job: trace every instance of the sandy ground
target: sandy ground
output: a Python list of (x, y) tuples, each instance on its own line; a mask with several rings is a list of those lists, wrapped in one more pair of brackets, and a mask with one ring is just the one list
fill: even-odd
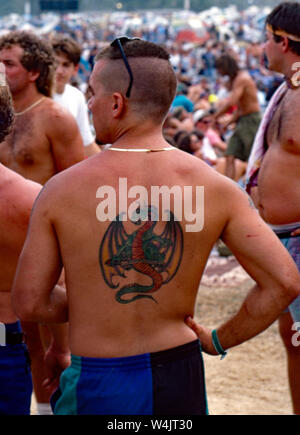
[[(292, 409), (288, 384), (285, 351), (278, 333), (278, 326), (276, 321), (268, 330), (249, 341), (235, 348), (231, 349), (226, 358), (221, 361), (219, 357), (214, 357), (204, 354), (208, 406), (210, 415), (292, 415)], [(253, 283), (246, 273), (237, 264), (233, 257), (226, 258), (214, 258), (210, 260), (201, 284), (197, 300), (196, 319), (207, 327), (214, 328), (230, 317), (239, 307)], [(33, 396), (32, 407), (32, 415), (36, 413), (35, 401)]]
[[(263, 333), (249, 341), (235, 348), (231, 349), (225, 359), (221, 361), (219, 357), (215, 357), (204, 354), (208, 406), (210, 414), (229, 415), (287, 415), (292, 414), (292, 409), (288, 385), (285, 350), (278, 333), (277, 321)], [(212, 286), (201, 285), (198, 297), (196, 317), (203, 325), (214, 328), (230, 317), (239, 307), (248, 291), (252, 287), (253, 282), (240, 267), (234, 267), (234, 274), (239, 276), (236, 286), (227, 285), (223, 287), (216, 284)], [(223, 274), (219, 279), (225, 279)]]

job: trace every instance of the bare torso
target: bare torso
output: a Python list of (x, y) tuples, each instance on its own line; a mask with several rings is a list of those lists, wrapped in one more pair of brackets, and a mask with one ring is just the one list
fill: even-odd
[(247, 115), (253, 113), (259, 112), (260, 108), (257, 96), (257, 89), (255, 84), (248, 72), (244, 71), (240, 71), (237, 76), (234, 80), (233, 85), (233, 91), (235, 87), (241, 88), (241, 95), (238, 102), (238, 112), (239, 116)]
[[(10, 296), (10, 292), (17, 263), (26, 235), (30, 212), (35, 197), (41, 186), (23, 179), (25, 178), (43, 184), (56, 173), (82, 160), (83, 156), (83, 148), (82, 143), (75, 120), (49, 98), (45, 98), (41, 103), (28, 112), (16, 117), (13, 130), (0, 145), (0, 152), (1, 174), (0, 219), (1, 231), (0, 262), (0, 321), (9, 323), (15, 321), (16, 317), (12, 310)], [(13, 171), (7, 171), (7, 167)]]
[(278, 225), (296, 222), (300, 222), (300, 143), (299, 122), (297, 114), (299, 109), (300, 89), (295, 90), (288, 90), (276, 111), (268, 127), (266, 139), (267, 139), (268, 149), (264, 157), (262, 165), (259, 173), (258, 184), (258, 204), (260, 213), (264, 220), (271, 224)]
[(0, 165), (0, 173), (1, 177), (0, 188), (0, 228), (1, 232), (0, 255), (0, 322), (7, 323), (11, 323), (17, 320), (16, 316), (12, 310), (10, 293), (18, 260), (25, 238), (32, 204), (40, 189), (40, 185), (28, 181), (11, 171)]
[[(194, 333), (185, 325), (184, 318), (189, 313), (193, 313), (199, 282), (209, 254), (224, 225), (224, 218), (215, 205), (223, 201), (217, 187), (221, 177), (198, 159), (178, 150), (151, 154), (114, 152), (109, 150), (54, 178), (65, 186), (70, 186), (52, 207), (53, 222), (58, 239), (66, 275), (66, 284), (68, 296), (71, 353), (93, 357), (107, 357), (137, 354), (177, 346), (195, 339)], [(141, 222), (138, 226), (129, 221), (121, 222), (118, 231), (115, 222), (100, 222), (96, 213), (102, 200), (95, 196), (100, 186), (111, 186), (117, 193), (117, 212), (111, 211), (114, 218), (118, 213), (120, 177), (127, 180), (127, 192), (134, 186), (144, 186), (150, 196), (150, 186), (178, 186), (178, 191), (184, 192), (183, 186), (191, 186), (195, 197), (196, 184), (204, 187), (204, 205), (199, 202), (197, 210), (198, 220), (203, 213), (205, 225), (201, 231), (189, 232), (186, 226), (189, 222), (184, 218), (178, 224), (182, 232), (182, 252), (179, 232), (172, 227), (168, 233), (164, 232), (170, 223), (162, 220), (148, 230), (147, 236), (151, 245), (138, 245), (141, 234), (149, 223)], [(183, 195), (184, 201), (179, 200), (184, 216), (188, 211), (190, 197)], [(162, 247), (165, 242), (166, 251), (163, 258), (155, 257), (156, 248)], [(147, 286), (147, 292), (137, 291), (137, 286)], [(181, 213), (174, 206), (171, 201), (171, 209), (176, 215)], [(174, 261), (167, 265), (172, 247)], [(150, 257), (141, 264), (140, 260), (145, 257), (148, 248)], [(109, 237), (104, 237), (110, 225), (112, 230)], [(127, 302), (138, 295), (143, 295), (139, 299)], [(115, 202), (111, 196), (109, 202), (110, 206)], [(128, 199), (129, 208), (134, 199)], [(158, 261), (161, 267), (155, 267)], [(214, 221), (213, 225), (206, 224)]]
[(37, 182), (43, 184), (57, 172), (83, 159), (83, 148), (75, 120), (66, 117), (65, 109), (61, 109), (52, 99), (47, 98), (36, 107), (20, 116), (16, 116), (14, 128), (11, 134), (6, 137), (5, 141), (0, 144), (0, 162), (26, 178)]

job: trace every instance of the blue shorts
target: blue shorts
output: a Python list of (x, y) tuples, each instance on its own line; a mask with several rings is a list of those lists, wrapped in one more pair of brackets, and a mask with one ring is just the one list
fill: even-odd
[[(26, 345), (23, 343), (21, 344), (8, 344), (0, 346), (0, 415), (30, 415), (30, 409), (32, 390), (32, 383), (29, 358)], [(5, 324), (6, 331), (13, 334), (22, 332), (21, 331), (20, 322)]]
[[(274, 230), (277, 236), (278, 236), (282, 243), (286, 248), (293, 259), (297, 266), (300, 272), (300, 235), (296, 236), (291, 236), (290, 234), (294, 229), (299, 228), (299, 224), (294, 226), (296, 227), (288, 230), (281, 229)], [(289, 305), (288, 310), (292, 317), (294, 322), (300, 322), (300, 295)]]
[(51, 403), (54, 414), (60, 415), (207, 415), (207, 408), (203, 362), (199, 339), (190, 343), (168, 350), (134, 356), (118, 358), (89, 358), (72, 355), (71, 364), (61, 375), (60, 386), (51, 399)]

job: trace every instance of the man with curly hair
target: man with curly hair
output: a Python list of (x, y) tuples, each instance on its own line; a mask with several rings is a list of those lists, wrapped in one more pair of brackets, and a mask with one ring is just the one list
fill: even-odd
[[(0, 59), (5, 65), (7, 81), (12, 95), (14, 110), (15, 120), (12, 132), (0, 144), (0, 162), (24, 177), (43, 185), (55, 174), (81, 161), (84, 157), (83, 143), (75, 120), (69, 112), (51, 98), (54, 84), (55, 70), (55, 57), (51, 44), (30, 32), (16, 31), (7, 34), (0, 38)], [(28, 339), (28, 345), (32, 362), (32, 369), (34, 386), (38, 407), (45, 408), (49, 402), (49, 394), (42, 385), (46, 375), (46, 370), (42, 364), (44, 357), (37, 324), (22, 324)]]
[(83, 146), (76, 122), (69, 112), (56, 103), (51, 99), (55, 72), (55, 57), (51, 45), (34, 34), (27, 32), (12, 32), (0, 38), (0, 59), (5, 65), (8, 84), (12, 95), (16, 120), (13, 131), (0, 146), (0, 162), (27, 178), (43, 184), (56, 173), (61, 171), (83, 159)]
[(0, 142), (2, 142), (5, 138), (11, 131), (13, 126), (14, 118), (14, 114), (12, 102), (11, 94), (6, 82), (5, 75), (5, 67), (3, 63), (0, 63)]

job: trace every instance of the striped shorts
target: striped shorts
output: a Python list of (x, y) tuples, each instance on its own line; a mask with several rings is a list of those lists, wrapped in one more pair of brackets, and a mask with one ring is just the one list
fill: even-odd
[[(291, 233), (295, 230), (300, 227), (300, 222), (286, 225), (276, 226), (272, 225), (271, 227), (282, 243), (286, 248), (293, 259), (297, 266), (300, 272), (300, 235), (296, 236), (291, 236)], [(288, 310), (290, 313), (294, 322), (300, 322), (300, 296), (299, 296), (289, 305)]]

